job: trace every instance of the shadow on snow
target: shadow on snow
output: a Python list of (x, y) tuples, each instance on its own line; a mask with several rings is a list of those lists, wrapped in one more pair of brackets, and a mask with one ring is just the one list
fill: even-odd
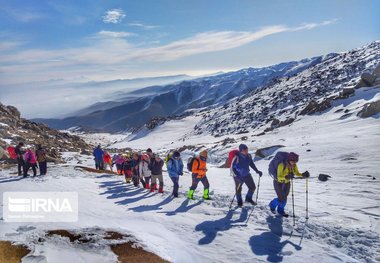
[(283, 217), (274, 216), (269, 215), (266, 220), (268, 224), (269, 230), (268, 232), (264, 232), (259, 235), (250, 237), (249, 244), (251, 247), (252, 252), (256, 255), (262, 256), (267, 255), (267, 262), (281, 262), (284, 256), (290, 255), (293, 253), (290, 251), (284, 252), (282, 251), (287, 244), (293, 245), (296, 250), (300, 250), (301, 247), (288, 240), (281, 241), (283, 234)]

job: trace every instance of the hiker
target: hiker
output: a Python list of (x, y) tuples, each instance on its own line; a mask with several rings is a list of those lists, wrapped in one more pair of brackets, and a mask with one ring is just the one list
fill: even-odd
[(239, 207), (242, 207), (243, 203), (242, 197), (241, 193), (243, 184), (246, 184), (248, 188), (248, 191), (245, 198), (245, 202), (247, 202), (253, 205), (257, 205), (257, 203), (252, 199), (256, 186), (250, 172), (250, 166), (261, 178), (262, 172), (258, 170), (253, 161), (252, 156), (248, 152), (248, 147), (244, 144), (239, 144), (239, 151), (235, 155), (231, 163), (231, 172), (233, 176), (235, 184), (236, 196), (237, 201)]
[(183, 176), (183, 163), (181, 157), (180, 159), (180, 154), (178, 151), (174, 151), (174, 152), (168, 161), (167, 166), (167, 168), (169, 176), (173, 183), (173, 191), (172, 193), (173, 197), (177, 198), (178, 196), (179, 182), (179, 176)]
[(290, 191), (290, 183), (294, 176), (300, 176), (298, 177), (308, 178), (310, 175), (308, 171), (301, 174), (298, 169), (297, 164), (299, 157), (296, 153), (292, 152), (289, 153), (285, 152), (277, 152), (275, 156), (271, 161), (269, 165), (269, 174), (273, 177), (273, 181), (274, 189), (276, 193), (277, 197), (272, 200), (269, 205), (273, 214), (276, 210), (276, 207), (279, 214), (285, 217), (290, 216), (285, 212), (285, 208), (287, 201), (287, 197)]
[(23, 150), (24, 144), (23, 142), (19, 142), (19, 143), (15, 148), (15, 153), (17, 156), (18, 171), (18, 175), (21, 176), (23, 171), (24, 175), (25, 173), (25, 162), (23, 156), (25, 152), (24, 148)]
[(163, 177), (162, 170), (164, 163), (164, 162), (160, 157), (159, 155), (155, 154), (154, 154), (148, 167), (151, 171), (152, 175), (151, 176), (151, 181), (150, 192), (155, 192), (155, 190), (157, 190), (157, 181), (158, 179), (159, 183), (158, 193), (163, 193)]
[(112, 163), (112, 158), (108, 151), (104, 151), (103, 161), (104, 163), (104, 170), (108, 169), (106, 168), (109, 167), (112, 173), (113, 170)]
[(117, 171), (118, 176), (119, 175), (123, 175), (123, 168), (124, 158), (121, 153), (119, 153), (115, 162)]
[(133, 156), (132, 161), (132, 180), (135, 187), (137, 187), (139, 184), (140, 181), (144, 188), (145, 187), (145, 183), (143, 179), (143, 178), (140, 177), (139, 169), (139, 165), (141, 161), (141, 157), (138, 152), (134, 152), (132, 156)]
[(191, 170), (192, 174), (192, 184), (189, 191), (187, 196), (189, 199), (193, 199), (193, 195), (200, 181), (204, 185), (203, 199), (207, 200), (210, 199), (209, 196), (209, 183), (206, 175), (207, 171), (206, 164), (208, 154), (207, 150), (203, 150), (199, 155), (198, 157), (190, 159), (190, 162), (188, 162), (188, 169)]
[(118, 154), (114, 154), (112, 157), (112, 168), (114, 164), (115, 166), (116, 162), (117, 158), (118, 160)]
[(37, 146), (36, 155), (40, 172), (40, 175), (46, 175), (47, 171), (47, 154), (46, 149), (43, 148), (41, 144), (38, 144)]
[(123, 170), (125, 177), (126, 183), (131, 183), (132, 175), (132, 160), (130, 155), (129, 153), (125, 156), (123, 166)]
[(147, 154), (142, 154), (140, 163), (139, 164), (139, 172), (140, 178), (144, 178), (145, 186), (146, 189), (150, 189), (150, 181), (152, 173), (151, 172), (149, 168), (150, 160), (150, 156)]
[(33, 150), (33, 148), (28, 148), (24, 155), (25, 164), (24, 175), (23, 177), (27, 177), (29, 169), (32, 168), (33, 174), (33, 176), (36, 176), (37, 172), (37, 158), (35, 153)]
[(104, 170), (104, 164), (103, 159), (104, 151), (102, 150), (100, 145), (99, 145), (94, 149), (93, 154), (95, 162), (96, 169), (99, 170)]
[(154, 154), (153, 153), (152, 149), (150, 148), (149, 148), (146, 150), (146, 154), (148, 154), (150, 159), (152, 159)]

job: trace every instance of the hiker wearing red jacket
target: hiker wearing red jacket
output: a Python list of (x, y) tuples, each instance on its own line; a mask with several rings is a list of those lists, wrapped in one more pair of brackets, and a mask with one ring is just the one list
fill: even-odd
[(103, 159), (104, 165), (104, 170), (108, 169), (107, 168), (107, 166), (109, 166), (111, 171), (113, 171), (112, 158), (108, 151), (104, 151)]

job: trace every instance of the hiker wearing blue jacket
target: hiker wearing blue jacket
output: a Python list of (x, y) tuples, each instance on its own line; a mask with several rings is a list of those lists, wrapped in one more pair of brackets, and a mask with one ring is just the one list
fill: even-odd
[(241, 193), (243, 184), (246, 184), (248, 188), (248, 191), (246, 195), (245, 201), (254, 205), (258, 204), (252, 199), (252, 197), (254, 192), (256, 188), (254, 181), (250, 172), (250, 166), (261, 178), (262, 172), (258, 170), (253, 161), (252, 156), (248, 152), (248, 147), (244, 144), (239, 144), (239, 152), (237, 152), (231, 163), (231, 168), (232, 174), (234, 178), (236, 194), (236, 198), (238, 202), (238, 206), (241, 207), (243, 204), (243, 202)]
[(167, 169), (169, 176), (173, 183), (173, 191), (172, 193), (173, 197), (178, 197), (179, 181), (179, 176), (183, 176), (183, 168), (184, 166), (181, 158), (180, 157), (180, 153), (176, 150), (172, 155), (167, 164)]
[(100, 145), (99, 145), (94, 149), (93, 154), (95, 162), (96, 169), (101, 170), (105, 169), (104, 168), (103, 155), (104, 157), (104, 151), (102, 150)]

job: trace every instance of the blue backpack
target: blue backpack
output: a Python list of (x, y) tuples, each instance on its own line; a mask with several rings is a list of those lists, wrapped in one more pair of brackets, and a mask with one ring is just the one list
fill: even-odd
[(289, 153), (287, 152), (277, 152), (273, 159), (270, 161), (268, 170), (270, 175), (272, 176), (274, 180), (277, 180), (277, 169), (279, 164), (282, 163), (283, 163), (285, 168)]

